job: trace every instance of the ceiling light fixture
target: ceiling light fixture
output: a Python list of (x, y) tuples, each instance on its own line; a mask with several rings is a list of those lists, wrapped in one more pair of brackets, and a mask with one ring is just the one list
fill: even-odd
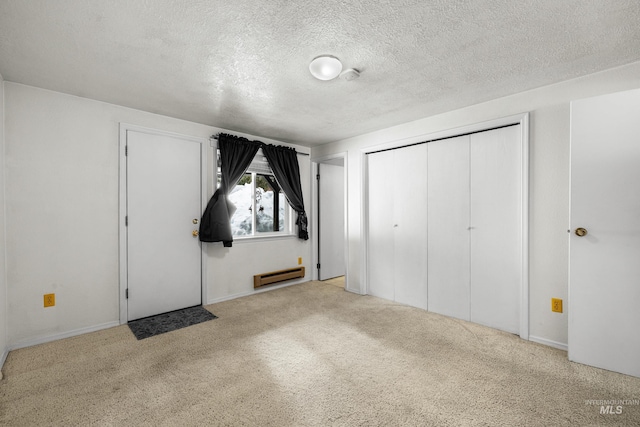
[(326, 81), (331, 80), (339, 76), (342, 70), (342, 64), (338, 58), (328, 55), (322, 55), (317, 57), (310, 63), (309, 68), (312, 75), (317, 79)]

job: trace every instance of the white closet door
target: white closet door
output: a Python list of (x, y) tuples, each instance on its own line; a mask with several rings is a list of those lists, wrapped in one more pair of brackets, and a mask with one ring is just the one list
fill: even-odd
[(473, 134), (470, 139), (471, 189), (470, 215), (471, 219), (470, 247), (471, 251), (470, 271), (471, 277), (471, 321), (513, 333), (519, 333), (519, 322), (522, 258), (522, 152), (520, 125)]
[(395, 215), (394, 225), (395, 239), (394, 249), (395, 259), (395, 301), (412, 306), (427, 309), (427, 159), (427, 144), (421, 144), (400, 149), (394, 150), (395, 155), (393, 179), (394, 185), (391, 193), (394, 197)]
[(394, 150), (368, 154), (368, 214), (369, 245), (368, 249), (369, 279), (368, 294), (390, 300), (394, 300), (394, 276), (395, 250), (393, 222), (394, 216), (394, 206), (393, 197), (394, 185), (393, 180)]
[(428, 143), (428, 257), (429, 261), (428, 272), (428, 310), (434, 312), (466, 320), (470, 319), (469, 295), (470, 291), (469, 258), (469, 192), (470, 188), (469, 177), (469, 135)]

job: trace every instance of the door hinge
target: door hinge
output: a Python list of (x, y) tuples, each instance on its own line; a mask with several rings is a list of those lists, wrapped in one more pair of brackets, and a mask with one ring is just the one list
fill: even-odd
[(320, 178), (320, 174), (317, 174), (316, 177), (317, 180), (321, 179)]
[(128, 156), (128, 147), (126, 144), (125, 149), (125, 156)]
[(320, 263), (317, 264), (317, 269), (320, 269)]
[(127, 300), (129, 296), (128, 287), (125, 292), (125, 296)]
[(125, 226), (128, 226), (128, 216), (125, 216)]

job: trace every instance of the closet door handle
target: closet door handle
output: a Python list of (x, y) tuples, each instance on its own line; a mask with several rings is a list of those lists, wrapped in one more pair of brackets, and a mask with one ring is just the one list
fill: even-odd
[(580, 237), (583, 237), (588, 234), (588, 231), (584, 228), (580, 227), (575, 230), (575, 234)]

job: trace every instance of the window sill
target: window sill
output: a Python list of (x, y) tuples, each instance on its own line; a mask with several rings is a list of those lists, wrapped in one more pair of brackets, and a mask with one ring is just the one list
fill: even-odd
[(294, 234), (264, 234), (266, 235), (244, 236), (234, 236), (233, 244), (244, 244), (254, 242), (259, 242), (279, 240), (292, 239), (298, 237)]

